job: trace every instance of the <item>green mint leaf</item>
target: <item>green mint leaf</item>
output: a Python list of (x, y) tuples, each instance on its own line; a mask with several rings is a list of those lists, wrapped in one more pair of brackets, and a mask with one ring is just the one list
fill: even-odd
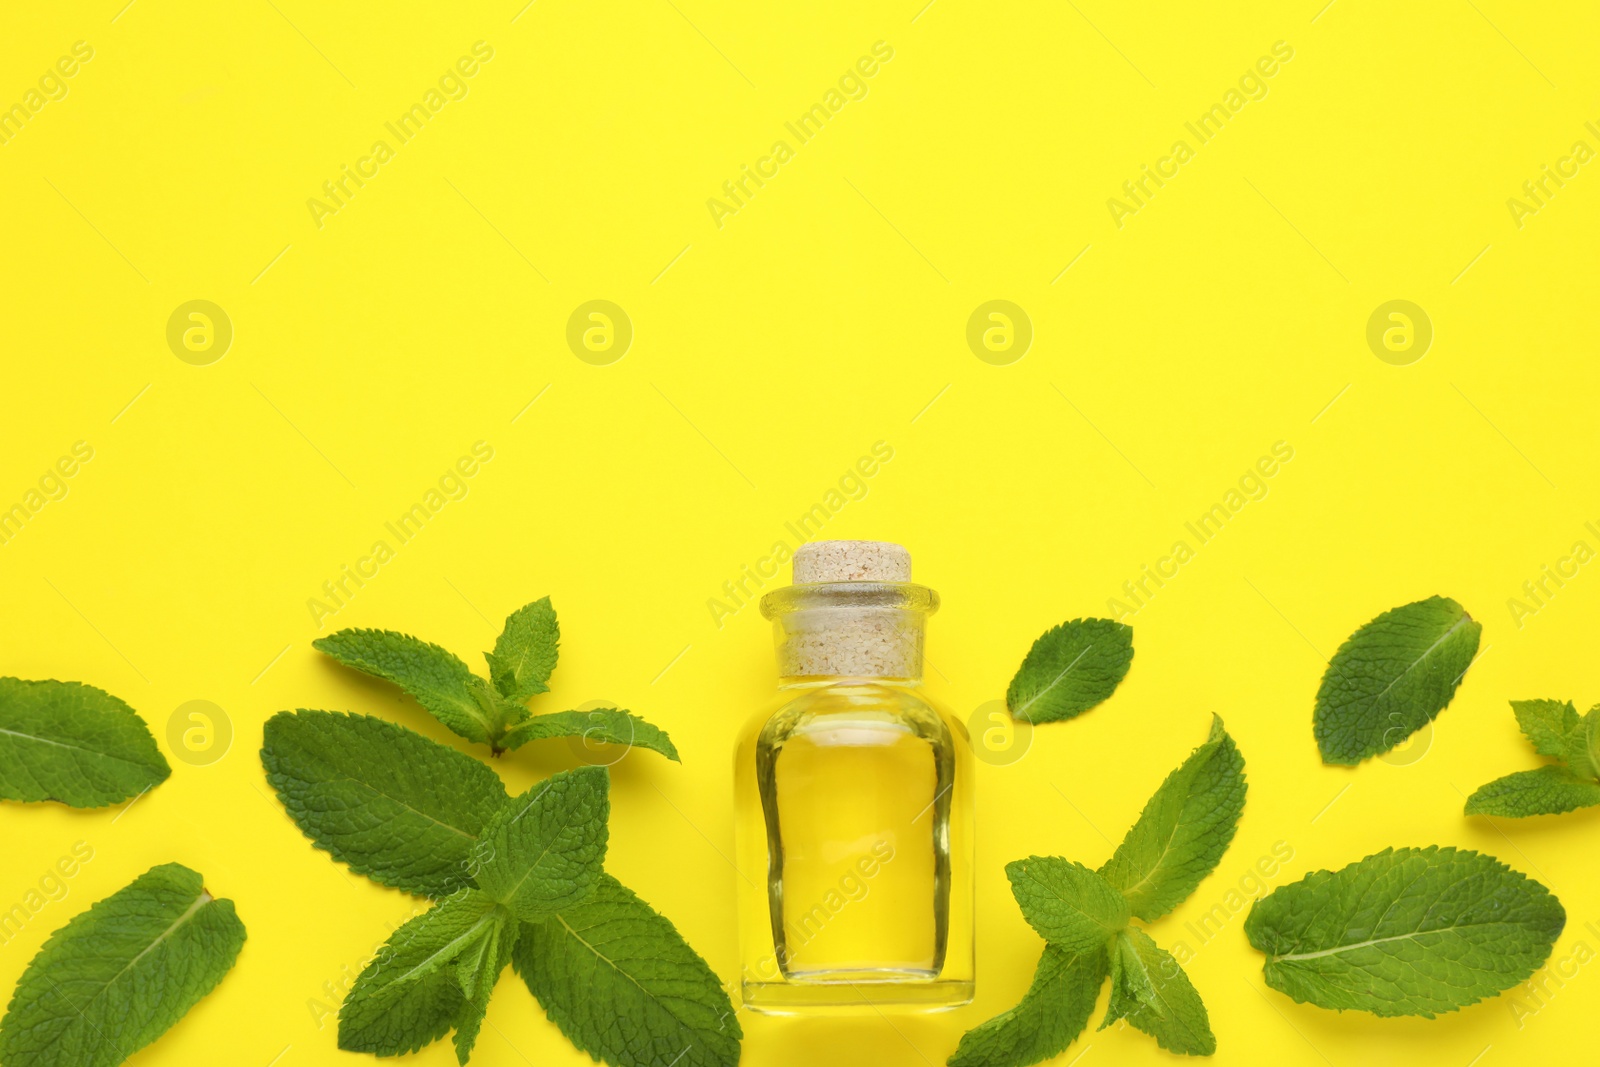
[(32, 681), (0, 677), (0, 798), (27, 802), (50, 800), (81, 808), (100, 807), (128, 799), (164, 781), (172, 772), (145, 723), (132, 708), (108, 692), (75, 682)]
[(501, 715), (486, 684), (472, 674), (465, 663), (445, 649), (398, 632), (365, 629), (346, 629), (313, 641), (313, 646), (342, 664), (396, 684), (450, 730), (474, 742), (491, 744), (498, 740), (503, 727)]
[(1545, 962), (1566, 921), (1560, 902), (1543, 886), (1485, 854), (1448, 847), (1386, 849), (1335, 872), (1322, 869), (1255, 902), (1244, 927), (1251, 944), (1266, 955), (1264, 973), (1267, 984), (1296, 1000), (1327, 1008), (1363, 1010), (1380, 1016), (1417, 1015), (1429, 1018), (1476, 1002), (1523, 982)]
[(519, 702), (548, 691), (547, 682), (556, 665), (560, 632), (556, 615), (549, 598), (544, 597), (513, 612), (507, 619), (493, 651), (485, 654), (495, 688), (508, 700)]
[(1571, 701), (1539, 700), (1511, 701), (1519, 727), (1540, 755), (1565, 760), (1568, 746), (1568, 737), (1578, 730), (1581, 721)]
[(340, 1007), (338, 1044), (341, 1049), (387, 1056), (414, 1052), (444, 1036), (461, 1018), (467, 1000), (456, 964), (462, 956), (474, 953), (496, 928), (512, 921), (503, 909), (479, 891), (465, 890), (443, 901), (401, 926), (365, 967)]
[(1178, 1054), (1209, 1055), (1215, 1052), (1216, 1043), (1203, 1002), (1176, 960), (1138, 927), (1130, 927), (1118, 934), (1111, 948), (1112, 974), (1111, 999), (1102, 1028), (1123, 1017), (1130, 1025), (1156, 1038), (1159, 1047)]
[(471, 861), (481, 829), (509, 799), (499, 777), (480, 761), (391, 722), (373, 717), (322, 711), (279, 712), (266, 723), (261, 757), (270, 783), (293, 820), (317, 847), (377, 882), (421, 896), (442, 897), (472, 884)]
[(467, 1064), (485, 1016), (490, 997), (502, 973), (510, 961), (521, 927), (511, 916), (502, 913), (501, 921), (496, 923), (474, 948), (456, 962), (458, 983), (465, 997), (465, 1003), (457, 1018), (453, 1041), (461, 1067)]
[(510, 730), (504, 737), (503, 748), (515, 749), (530, 741), (543, 739), (580, 737), (589, 742), (648, 748), (681, 763), (679, 754), (666, 732), (627, 711), (614, 708), (600, 708), (587, 711), (565, 711), (533, 716)]
[(1481, 628), (1455, 600), (1436, 596), (1387, 611), (1358, 629), (1336, 652), (1322, 679), (1314, 709), (1314, 734), (1325, 763), (1351, 765), (1395, 747), (1431, 720), (1448, 705), (1478, 650)]
[(1042, 937), (1070, 953), (1076, 954), (1103, 945), (1127, 924), (1130, 912), (1127, 899), (1092, 870), (1080, 864), (1060, 858), (1033, 856), (1007, 864), (1006, 871), (1015, 897), (1026, 919)]
[(947, 1067), (1026, 1067), (1062, 1053), (1085, 1028), (1107, 973), (1107, 952), (1100, 946), (1075, 955), (1053, 945), (1047, 945), (1039, 962), (1030, 988), (1016, 1007), (994, 1017), (964, 1034)]
[(1107, 1012), (1098, 1028), (1102, 1030), (1123, 1018), (1131, 1011), (1140, 1008), (1148, 1009), (1159, 1015), (1162, 1011), (1153, 978), (1133, 939), (1120, 934), (1104, 947), (1108, 955), (1111, 990)]
[(479, 864), (475, 878), (482, 891), (524, 921), (538, 921), (581, 902), (593, 889), (600, 876), (608, 838), (609, 776), (603, 767), (586, 767), (557, 773), (501, 807), (483, 828), (476, 855)]
[(247, 936), (230, 900), (214, 898), (204, 889), (202, 875), (174, 863), (152, 868), (124, 888), (92, 905), (50, 936), (21, 977), (0, 1028), (0, 1061), (7, 1067), (114, 1067), (159, 1038), (215, 987), (232, 967)]
[(1216, 867), (1233, 838), (1246, 796), (1243, 758), (1218, 717), (1214, 716), (1210, 735), (1161, 785), (1111, 857), (1098, 873), (1128, 899), (1133, 914), (1148, 923), (1168, 913), (1189, 896)]
[(1600, 783), (1575, 775), (1568, 768), (1551, 765), (1532, 770), (1514, 773), (1488, 783), (1476, 790), (1466, 802), (1464, 814), (1516, 817), (1563, 813), (1600, 804)]
[(1133, 655), (1131, 627), (1110, 620), (1090, 618), (1070, 621), (1053, 628), (1036, 640), (1010, 684), (1005, 698), (1012, 717), (1036, 724), (1071, 719), (1105, 701), (1127, 674)]
[(609, 875), (604, 873), (590, 898), (544, 922), (524, 924), (513, 957), (513, 964), (547, 1014), (574, 1046), (613, 1067), (733, 1067), (739, 1058), (742, 1031), (731, 1004), (716, 975), (681, 937), (672, 924)]
[(1568, 733), (1562, 758), (1575, 775), (1591, 781), (1600, 780), (1600, 706), (1588, 711)]

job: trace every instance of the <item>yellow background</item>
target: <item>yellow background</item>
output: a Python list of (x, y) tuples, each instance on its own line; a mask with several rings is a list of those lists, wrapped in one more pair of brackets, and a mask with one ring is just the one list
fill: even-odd
[[(76, 440), (95, 456), (0, 552), (6, 674), (93, 682), (135, 705), (168, 750), (167, 719), (192, 698), (222, 706), (236, 733), (226, 757), (175, 774), (124, 814), (5, 804), (0, 908), (19, 901), (77, 840), (96, 856), (0, 955), (0, 989), (8, 990), (50, 930), (156, 862), (185, 862), (238, 904), (250, 941), (227, 980), (137, 1064), (354, 1064), (313, 1012), (413, 907), (315, 852), (270, 796), (256, 754), (265, 718), (293, 706), (376, 712), (458, 745), (414, 705), (319, 658), (308, 602), (480, 439), (495, 458), (326, 625), (404, 628), (477, 660), (509, 610), (550, 593), (564, 625), (562, 659), (543, 710), (614, 700), (672, 731), (683, 765), (635, 752), (616, 769), (610, 868), (672, 919), (726, 980), (735, 976), (730, 752), (739, 722), (771, 696), (770, 637), (753, 607), (714, 625), (707, 604), (880, 439), (895, 453), (824, 533), (903, 540), (946, 605), (931, 625), (929, 686), (963, 718), (998, 697), (1033, 637), (1061, 619), (1096, 613), (1280, 439), (1295, 458), (1133, 618), (1137, 658), (1116, 698), (1075, 722), (1039, 730), (1022, 760), (979, 766), (978, 1001), (948, 1016), (799, 1022), (744, 1017), (746, 1064), (941, 1064), (962, 1031), (1018, 999), (1040, 946), (1008, 897), (1002, 864), (1034, 851), (1100, 863), (1159, 781), (1222, 715), (1246, 756), (1251, 793), (1235, 844), (1214, 876), (1152, 935), (1197, 949), (1188, 970), (1209, 1008), (1222, 1062), (1517, 1064), (1588, 1046), (1600, 973), (1584, 967), (1539, 1006), (1524, 991), (1434, 1022), (1327, 1014), (1265, 989), (1239, 913), (1203, 948), (1186, 931), (1281, 840), (1294, 850), (1275, 885), (1392, 845), (1442, 843), (1485, 849), (1553, 887), (1570, 913), (1556, 956), (1600, 945), (1595, 813), (1513, 822), (1462, 818), (1463, 793), (1538, 760), (1516, 733), (1508, 698), (1600, 699), (1593, 655), (1600, 575), (1591, 564), (1519, 627), (1506, 604), (1600, 520), (1593, 450), (1600, 388), (1593, 303), (1600, 186), (1593, 162), (1518, 229), (1505, 203), (1600, 120), (1591, 8), (1475, 0), (1224, 5), (881, 3), (768, 7), (697, 0), (367, 5), (110, 1), (8, 7), (0, 34), (0, 104), (19, 99), (79, 39), (96, 53), (0, 153), (5, 384), (0, 503), (17, 502)], [(1457, 598), (1484, 624), (1484, 651), (1424, 751), (1347, 770), (1320, 765), (1309, 724), (1325, 657), (1375, 613), (1437, 592)], [(1295, 57), (1147, 206), (1117, 228), (1105, 204), (1281, 39)], [(339, 213), (316, 227), (306, 204), (480, 39), (495, 56)], [(720, 230), (705, 205), (881, 39), (895, 57)], [(475, 1064), (583, 1064), (509, 973), (494, 998)], [(168, 316), (192, 298), (224, 307), (236, 331), (230, 352), (209, 367), (181, 363), (164, 340)], [(1036, 336), (1019, 363), (991, 367), (966, 347), (967, 316), (990, 298), (1023, 306)], [(597, 297), (625, 307), (636, 336), (619, 363), (589, 366), (564, 341), (572, 309)], [(1389, 366), (1366, 346), (1367, 317), (1391, 298), (1423, 306), (1436, 336), (1420, 363)], [(1163, 1062), (1151, 1038), (1120, 1028), (1086, 1034), (1060, 1062)], [(555, 741), (498, 764), (514, 791), (576, 758)], [(447, 1041), (416, 1062), (454, 1063)]]

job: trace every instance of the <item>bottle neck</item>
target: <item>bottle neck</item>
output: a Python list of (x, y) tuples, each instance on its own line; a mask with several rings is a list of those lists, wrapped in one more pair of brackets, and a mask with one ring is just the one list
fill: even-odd
[(928, 588), (907, 583), (840, 582), (790, 586), (770, 593), (762, 601), (762, 612), (773, 621), (780, 685), (785, 688), (830, 684), (851, 680), (908, 686), (920, 685), (923, 672), (923, 650), (927, 616), (938, 607), (938, 595)]

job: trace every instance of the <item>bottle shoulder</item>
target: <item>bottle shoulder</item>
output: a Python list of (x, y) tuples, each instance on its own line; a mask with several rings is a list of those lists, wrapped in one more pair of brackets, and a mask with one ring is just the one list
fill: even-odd
[(903, 685), (874, 681), (844, 681), (836, 683), (781, 689), (772, 700), (749, 717), (741, 734), (742, 740), (751, 741), (762, 735), (786, 734), (819, 721), (861, 719), (883, 723), (900, 722), (920, 733), (949, 733), (967, 742), (966, 726), (950, 714), (946, 707), (917, 685)]

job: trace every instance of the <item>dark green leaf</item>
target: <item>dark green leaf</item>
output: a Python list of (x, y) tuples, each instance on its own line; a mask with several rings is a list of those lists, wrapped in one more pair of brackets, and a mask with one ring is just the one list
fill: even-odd
[(391, 722), (372, 717), (322, 711), (279, 712), (265, 725), (262, 758), (268, 779), (291, 817), (316, 846), (378, 882), (419, 895), (442, 897), (471, 884), (471, 859), (481, 829), (508, 799), (499, 777), (480, 761)]
[(103, 690), (75, 682), (29, 681), (0, 677), (0, 799), (27, 801), (55, 800), (74, 807), (94, 808), (126, 800), (164, 781), (172, 772), (145, 723), (131, 707)]
[(1565, 923), (1565, 910), (1545, 887), (1488, 856), (1472, 851), (1435, 847), (1386, 850), (1336, 871), (1319, 870), (1256, 901), (1244, 925), (1250, 943), (1267, 957), (1263, 972), (1268, 985), (1299, 1001), (1339, 1010), (1356, 1009), (1382, 1016), (1415, 1015), (1431, 1018), (1499, 993), (1527, 979), (1545, 962)]
[(7, 1067), (114, 1067), (159, 1038), (219, 984), (234, 963), (247, 937), (230, 900), (212, 898), (199, 874), (175, 863), (154, 867), (114, 894), (95, 903), (52, 934), (21, 977), (0, 1028), (0, 1062)]
[(1513, 773), (1486, 784), (1474, 792), (1465, 804), (1465, 814), (1516, 817), (1563, 813), (1600, 804), (1600, 783), (1576, 776), (1568, 768), (1551, 765), (1532, 770)]
[(473, 742), (488, 743), (498, 737), (503, 722), (489, 686), (471, 674), (466, 664), (445, 649), (398, 632), (366, 629), (347, 629), (313, 641), (313, 646), (345, 665), (396, 684), (449, 729)]
[(1477, 652), (1482, 627), (1454, 600), (1437, 596), (1387, 611), (1358, 629), (1336, 652), (1321, 682), (1314, 713), (1314, 733), (1324, 762), (1351, 765), (1395, 747), (1435, 717), (1450, 701)]
[(1133, 655), (1131, 627), (1110, 620), (1090, 618), (1066, 622), (1046, 632), (1034, 643), (1008, 688), (1006, 702), (1013, 717), (1036, 724), (1073, 718), (1106, 700), (1125, 677)]
[(731, 1067), (739, 1061), (740, 1024), (718, 978), (666, 920), (609, 875), (603, 875), (591, 897), (544, 922), (524, 924), (512, 962), (550, 1018), (577, 1048), (615, 1067)]

